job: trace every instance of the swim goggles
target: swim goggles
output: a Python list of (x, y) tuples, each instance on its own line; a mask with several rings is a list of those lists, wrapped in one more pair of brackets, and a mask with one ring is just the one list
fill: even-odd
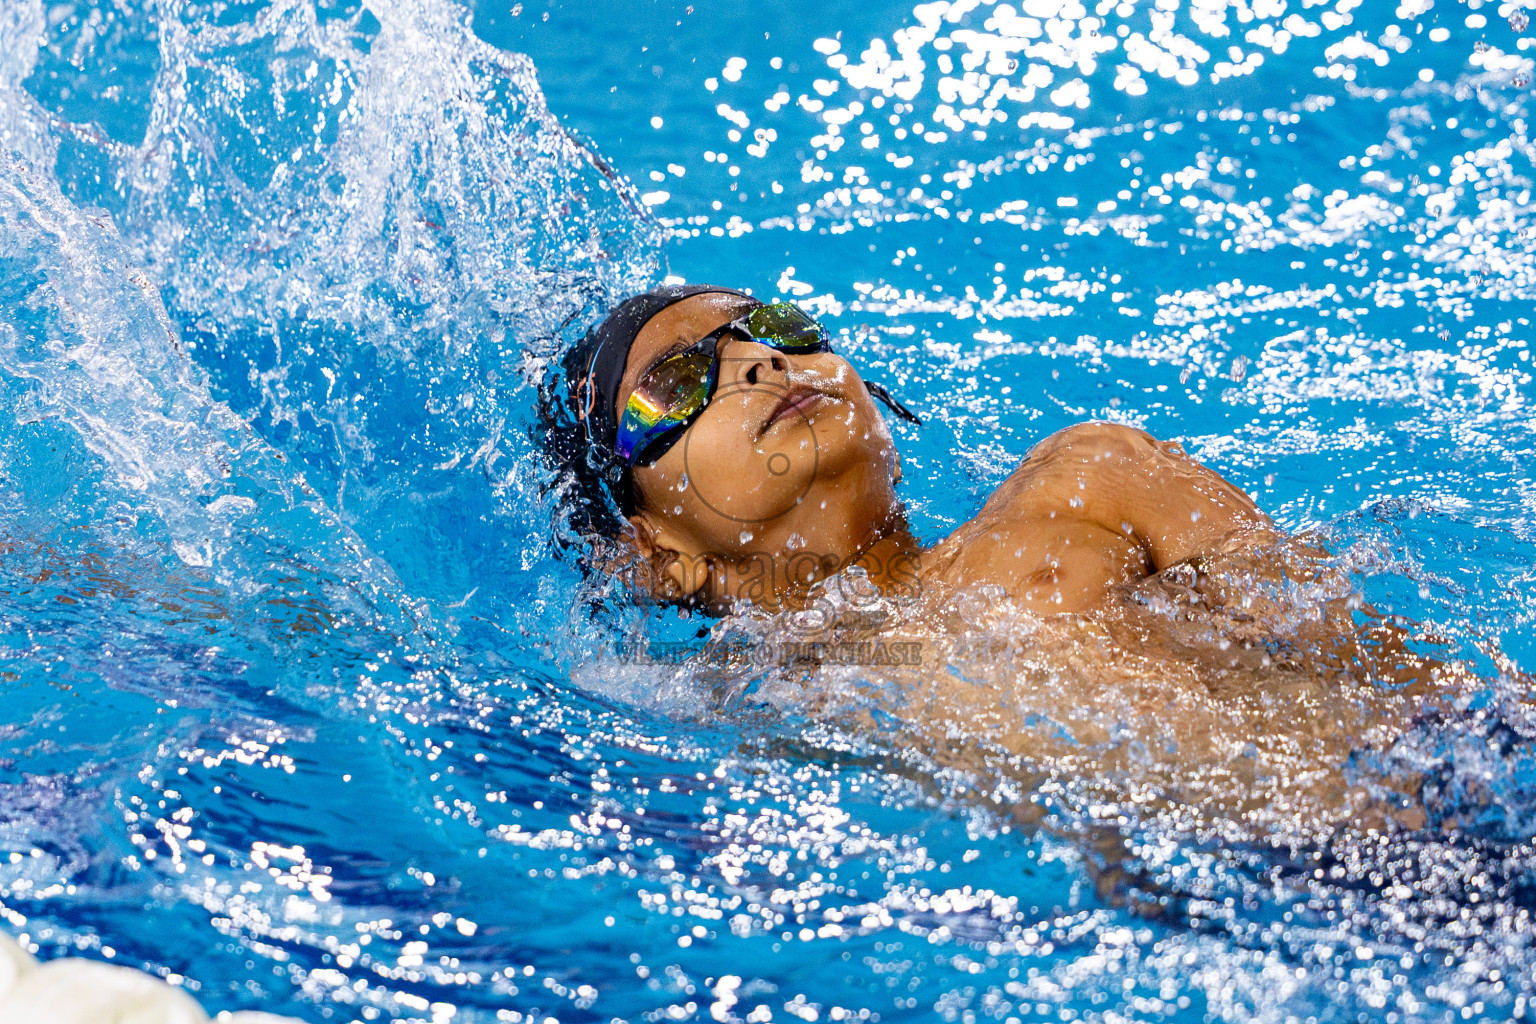
[[(831, 351), (830, 335), (820, 323), (792, 302), (777, 302), (755, 307), (745, 315), (719, 327), (689, 347), (662, 360), (643, 375), (628, 398), (617, 428), (615, 451), (628, 471), (638, 465), (648, 465), (661, 458), (704, 410), (716, 391), (719, 375), (718, 342), (725, 334), (736, 334), (785, 353), (805, 355)], [(866, 380), (866, 388), (899, 417), (915, 424), (922, 421), (888, 394), (883, 386)]]
[(719, 376), (718, 342), (725, 334), (735, 334), (789, 354), (812, 354), (830, 351), (830, 338), (824, 327), (793, 303), (780, 302), (757, 306), (743, 316), (721, 326), (687, 348), (664, 359), (644, 373), (629, 396), (618, 425), (614, 449), (627, 468), (649, 464), (663, 456), (713, 399)]

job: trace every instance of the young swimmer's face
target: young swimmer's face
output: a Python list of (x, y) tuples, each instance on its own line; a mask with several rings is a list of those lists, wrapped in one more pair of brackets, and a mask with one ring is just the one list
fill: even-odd
[[(729, 333), (718, 344), (719, 380), (707, 407), (657, 461), (633, 470), (637, 509), (628, 539), (655, 570), (649, 583), (659, 596), (690, 598), (718, 608), (739, 597), (762, 600), (763, 555), (771, 562), (776, 586), (814, 580), (843, 565), (902, 515), (893, 488), (900, 464), (887, 427), (860, 377), (847, 361), (834, 353), (790, 354)], [(663, 359), (690, 346), (751, 308), (737, 295), (706, 292), (669, 305), (645, 324), (631, 348), (617, 396), (616, 417), (643, 375)], [(748, 593), (746, 583), (755, 577), (759, 589)]]

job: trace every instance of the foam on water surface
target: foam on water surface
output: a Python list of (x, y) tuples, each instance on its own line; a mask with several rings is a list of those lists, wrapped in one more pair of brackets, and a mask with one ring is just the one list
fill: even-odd
[[(1532, 724), (1525, 708), (1530, 610), (1530, 41), (1520, 5), (937, 3), (887, 9), (838, 2), (731, 17), (666, 2), (466, 9), (448, 3), (62, 4), (0, 7), (0, 679), (11, 704), (0, 738), (0, 904), (13, 931), (45, 958), (71, 953), (150, 969), (216, 1010), (261, 1008), (312, 1020), (742, 1019), (1445, 1020), (1520, 1016), (1536, 984), (1528, 914)], [(1422, 648), (1459, 666), (1457, 684), (1379, 743), (1344, 726), (1323, 776), (1425, 813), (1417, 832), (1327, 832), (1286, 820), (1291, 752), (1258, 752), (1254, 721), (1283, 732), (1300, 709), (1370, 726), (1371, 701), (1270, 697), (1234, 711), (1208, 700), (1212, 736), (1160, 754), (1157, 724), (1071, 688), (1084, 680), (1040, 651), (1085, 649), (1103, 623), (1058, 639), (983, 595), (962, 595), (929, 654), (981, 704), (1008, 707), (1070, 746), (1009, 761), (945, 705), (979, 756), (945, 759), (930, 723), (889, 716), (881, 696), (913, 680), (887, 667), (716, 664), (692, 622), (625, 607), (583, 583), (553, 543), (555, 478), (532, 453), (534, 388), (552, 356), (617, 296), (667, 273), (794, 296), (826, 317), (843, 350), (930, 418), (923, 432), (898, 427), (914, 520), (930, 536), (969, 515), (1040, 435), (1086, 416), (1137, 424), (1186, 444), (1338, 555), (1270, 579), (1239, 564), (1147, 587), (1133, 610), (1192, 651), (1222, 638), (1181, 610), (1204, 600), (1216, 621), (1273, 598), (1281, 641), (1366, 607), (1424, 625)], [(875, 612), (854, 577), (829, 590), (813, 624), (740, 615), (714, 628), (713, 645), (760, 651)], [(633, 653), (666, 644), (703, 653), (680, 666), (636, 663)], [(1225, 801), (1252, 786), (1273, 800), (1254, 814)]]

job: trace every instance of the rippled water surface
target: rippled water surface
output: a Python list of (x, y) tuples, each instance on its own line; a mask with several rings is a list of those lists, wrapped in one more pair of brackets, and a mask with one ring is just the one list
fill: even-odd
[[(1533, 555), (1531, 320), (1536, 289), (1530, 18), (1521, 3), (1327, 0), (810, 2), (529, 1), (462, 7), (445, 0), (236, 3), (0, 1), (0, 688), (0, 910), (42, 957), (73, 953), (143, 967), (188, 987), (210, 1010), (262, 1008), (312, 1021), (737, 1020), (1447, 1021), (1521, 1018), (1536, 995), (1536, 721), (1529, 713)], [(671, 275), (793, 297), (825, 318), (841, 350), (928, 420), (896, 427), (914, 526), (933, 539), (965, 520), (1047, 432), (1093, 417), (1175, 438), (1335, 555), (1290, 570), (1278, 600), (1295, 635), (1342, 608), (1399, 621), (1458, 683), (1379, 740), (1356, 692), (1261, 699), (1229, 713), (1213, 702), (1200, 773), (1170, 779), (1153, 753), (1162, 725), (1095, 698), (1060, 711), (1079, 747), (1029, 760), (938, 757), (915, 722), (862, 730), (815, 701), (721, 698), (786, 680), (635, 662), (647, 642), (702, 644), (699, 621), (634, 609), (583, 578), (560, 543), (559, 477), (536, 455), (534, 403), (548, 363), (617, 297)], [(1286, 817), (1284, 766), (1254, 746), (1312, 719), (1335, 759), (1319, 777), (1423, 812), (1406, 826), (1328, 827)], [(1000, 707), (1062, 677), (1041, 634), (982, 666), (943, 646), (938, 667)], [(812, 693), (876, 692), (902, 680), (877, 666), (830, 666), (803, 678)], [(1279, 796), (1257, 809), (1168, 795), (1236, 781)], [(743, 615), (714, 630), (769, 641), (776, 627)], [(1163, 669), (1121, 657), (1117, 671), (1163, 685)], [(984, 628), (960, 606), (954, 636)]]

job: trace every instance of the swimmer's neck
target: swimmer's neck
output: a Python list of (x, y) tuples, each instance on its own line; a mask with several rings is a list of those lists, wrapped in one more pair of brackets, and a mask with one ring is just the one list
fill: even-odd
[(840, 571), (854, 565), (863, 568), (872, 584), (884, 594), (908, 595), (917, 583), (924, 548), (913, 534), (905, 519), (901, 518), (880, 532), (841, 567)]

